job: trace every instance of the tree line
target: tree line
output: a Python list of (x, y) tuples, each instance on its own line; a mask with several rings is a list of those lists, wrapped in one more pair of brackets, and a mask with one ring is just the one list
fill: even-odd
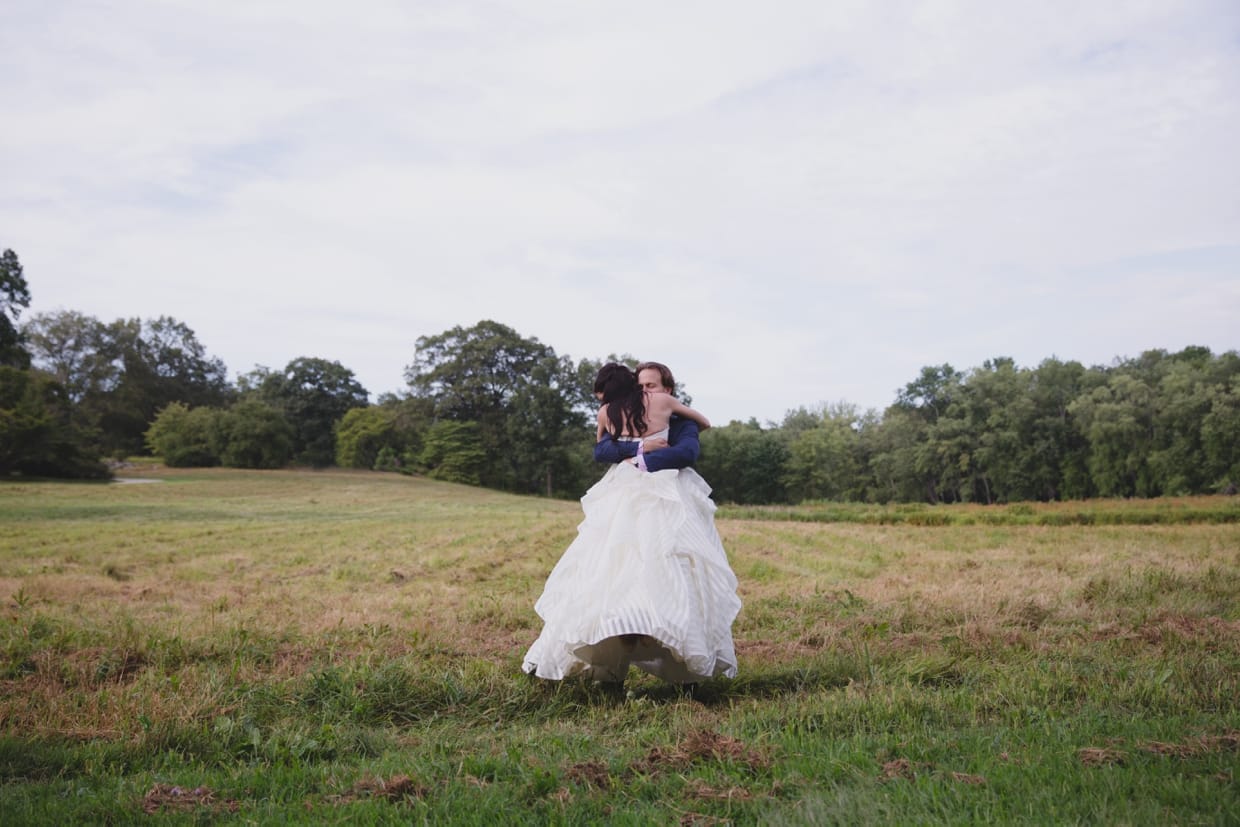
[(703, 435), (703, 457), (698, 466), (721, 500), (742, 503), (795, 503), (813, 500), (876, 502), (995, 503), (1235, 492), (1240, 476), (1240, 356), (1234, 351), (1216, 355), (1205, 347), (1189, 347), (1175, 353), (1154, 349), (1107, 366), (1084, 367), (1081, 363), (1050, 358), (1031, 368), (1018, 367), (1011, 358), (995, 358), (972, 370), (958, 371), (948, 364), (925, 367), (881, 414), (844, 403), (788, 412), (781, 425), (764, 428), (754, 421), (713, 429)]
[[(70, 477), (107, 477), (105, 461), (153, 452), (171, 466), (283, 467), (291, 463), (396, 471), (518, 492), (576, 497), (603, 473), (592, 461), (593, 376), (604, 361), (619, 358), (573, 360), (536, 339), (490, 320), (419, 338), (404, 374), (407, 391), (382, 396), (375, 404), (349, 368), (327, 358), (299, 357), (276, 371), (259, 365), (230, 384), (224, 363), (210, 356), (189, 327), (173, 318), (101, 320), (69, 309), (19, 319), (31, 296), (16, 254), (6, 249), (0, 259), (0, 473)], [(1175, 354), (1157, 349), (1101, 367), (1050, 358), (1030, 369), (1000, 357), (964, 372), (947, 365), (925, 367), (882, 413), (843, 402), (789, 411), (781, 423), (736, 422), (704, 432), (699, 468), (720, 501), (761, 504), (826, 500), (880, 502), (1000, 502), (1231, 492), (1240, 476), (1240, 355), (1191, 346)]]

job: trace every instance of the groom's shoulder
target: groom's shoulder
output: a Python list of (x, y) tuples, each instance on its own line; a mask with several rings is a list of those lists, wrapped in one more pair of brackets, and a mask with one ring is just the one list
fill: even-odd
[(698, 424), (692, 420), (674, 413), (670, 419), (669, 424), (669, 432), (674, 433), (681, 431), (690, 429), (696, 432), (699, 428)]

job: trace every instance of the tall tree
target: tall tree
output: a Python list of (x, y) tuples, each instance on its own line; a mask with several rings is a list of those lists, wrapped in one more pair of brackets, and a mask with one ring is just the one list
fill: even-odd
[(1203, 422), (1210, 412), (1216, 395), (1215, 389), (1208, 381), (1209, 350), (1205, 351), (1205, 359), (1200, 359), (1200, 349), (1193, 348), (1194, 354), (1186, 358), (1175, 357), (1162, 373), (1154, 397), (1154, 442), (1148, 459), (1155, 487), (1162, 494), (1181, 495), (1206, 490), (1211, 482), (1210, 471), (1203, 445)]
[(369, 393), (355, 378), (353, 372), (338, 362), (319, 358), (301, 357), (289, 362), (282, 372), (267, 372), (260, 375), (254, 396), (282, 413), (292, 429), (295, 460), (319, 467), (330, 465), (335, 461), (335, 427), (350, 409), (365, 407), (369, 404)]
[(919, 377), (906, 385), (898, 395), (895, 404), (900, 407), (918, 412), (926, 422), (933, 423), (944, 414), (962, 383), (964, 375), (953, 368), (950, 364), (945, 363), (939, 366), (926, 366), (922, 368)]
[(16, 325), (22, 310), (30, 305), (31, 298), (21, 265), (15, 252), (6, 248), (0, 256), (0, 364), (24, 369), (30, 365), (30, 356), (24, 345), (24, 337)]
[(525, 385), (530, 374), (539, 361), (555, 354), (553, 350), (536, 339), (524, 339), (513, 328), (485, 319), (471, 328), (456, 327), (435, 336), (424, 336), (417, 339), (414, 360), (405, 370), (405, 377), (412, 391), (435, 401), (437, 415), (459, 421), (482, 421), (503, 412), (515, 394)]
[[(469, 448), (466, 466), (482, 485), (536, 493), (565, 487), (556, 479), (577, 466), (566, 453), (566, 433), (579, 434), (586, 429), (580, 368), (557, 356), (552, 348), (494, 321), (484, 320), (470, 328), (456, 327), (437, 335), (418, 338), (414, 360), (404, 372), (412, 394), (432, 401), (437, 419), (472, 424), (476, 427), (442, 432), (452, 439), (437, 439), (436, 451), (423, 454), (449, 463), (444, 451), (464, 449), (465, 440), (473, 435), (478, 444)], [(474, 447), (487, 459), (480, 466), (475, 460)]]
[(75, 478), (103, 478), (110, 474), (92, 451), (86, 448), (78, 430), (68, 423), (65, 414), (66, 401), (63, 388), (43, 372), (0, 365), (0, 474), (18, 473), (36, 476)]
[(482, 484), (482, 471), (487, 465), (488, 457), (482, 448), (478, 422), (443, 420), (432, 424), (426, 433), (419, 459), (422, 466), (427, 469), (429, 475), (437, 479), (474, 485)]
[(506, 454), (518, 491), (541, 491), (551, 497), (558, 489), (577, 488), (575, 470), (580, 469), (580, 463), (574, 462), (573, 451), (584, 450), (579, 440), (566, 439), (566, 435), (587, 433), (587, 419), (574, 405), (573, 394), (575, 373), (571, 360), (549, 353), (534, 364), (511, 398), (505, 425), (505, 433), (510, 447)]
[(855, 407), (844, 402), (825, 407), (816, 415), (803, 410), (787, 414), (780, 430), (788, 437), (788, 454), (784, 479), (790, 498), (794, 501), (826, 499), (837, 500), (857, 498), (863, 489), (859, 415)]
[(223, 362), (207, 356), (206, 350), (189, 327), (173, 318), (165, 316), (143, 323), (137, 319), (119, 320), (105, 327), (97, 356), (111, 369), (100, 369), (104, 384), (96, 391), (87, 393), (82, 404), (101, 436), (101, 445), (107, 453), (125, 455), (143, 450), (145, 432), (159, 411), (172, 402), (180, 402), (190, 407), (222, 406), (231, 400), (232, 391)]
[[(952, 422), (941, 428), (936, 427), (940, 419), (946, 415), (963, 382), (964, 375), (945, 362), (942, 366), (924, 366), (918, 378), (908, 384), (897, 396), (893, 408), (913, 415), (923, 424), (915, 443), (901, 458), (911, 461), (912, 470), (930, 503), (959, 499), (962, 471), (957, 464), (960, 454), (959, 442), (964, 438), (958, 423)], [(904, 475), (909, 469), (903, 466), (899, 472)]]
[(1010, 357), (999, 357), (985, 361), (981, 368), (969, 371), (956, 400), (949, 406), (946, 418), (958, 420), (960, 432), (951, 465), (959, 469), (962, 478), (961, 499), (989, 503), (1023, 497), (1030, 487), (1021, 469), (1021, 448), (1028, 439), (1031, 415), (1027, 390), (1028, 373), (1018, 369)]
[(1089, 443), (1089, 467), (1092, 483), (1101, 496), (1157, 496), (1149, 463), (1154, 434), (1154, 391), (1144, 380), (1125, 371), (1112, 374), (1107, 383), (1076, 399), (1068, 410), (1077, 420)]
[(377, 405), (349, 410), (336, 426), (336, 464), (343, 467), (412, 471), (417, 465), (425, 434), (433, 419), (433, 410), (428, 400), (415, 397), (403, 399), (385, 394)]
[(1209, 413), (1203, 418), (1201, 435), (1207, 466), (1206, 480), (1212, 491), (1235, 493), (1240, 484), (1240, 378), (1223, 387), (1216, 387)]
[(917, 448), (924, 440), (929, 426), (914, 409), (892, 404), (884, 413), (880, 421), (862, 431), (862, 446), (873, 488), (870, 496), (877, 502), (908, 502), (930, 499), (933, 490), (917, 467)]
[(221, 464), (216, 447), (220, 410), (206, 407), (191, 408), (179, 402), (173, 402), (160, 411), (145, 434), (147, 445), (168, 467), (207, 467)]
[(120, 366), (109, 353), (106, 326), (96, 318), (71, 310), (60, 310), (33, 315), (23, 326), (35, 366), (46, 371), (63, 386), (72, 406), (77, 407), (89, 393), (97, 394), (115, 385), (120, 373)]
[(1030, 498), (1042, 500), (1079, 499), (1094, 494), (1088, 467), (1088, 441), (1070, 413), (1070, 405), (1077, 397), (1106, 381), (1100, 372), (1087, 370), (1081, 363), (1074, 361), (1065, 362), (1053, 357), (1041, 362), (1031, 376), (1028, 391), (1033, 410), (1031, 428), (1027, 440), (1021, 447), (1021, 472), (1024, 479), (1031, 487), (1026, 493)]
[(221, 415), (217, 424), (217, 449), (223, 465), (230, 467), (272, 469), (284, 467), (292, 458), (293, 430), (280, 412), (258, 400), (242, 400)]
[(701, 474), (713, 487), (712, 497), (717, 502), (734, 502), (744, 504), (761, 504), (787, 502), (787, 492), (784, 483), (788, 449), (777, 429), (763, 429), (754, 418), (745, 423), (732, 422), (722, 427), (714, 427), (704, 432), (701, 437), (702, 453), (697, 466)]

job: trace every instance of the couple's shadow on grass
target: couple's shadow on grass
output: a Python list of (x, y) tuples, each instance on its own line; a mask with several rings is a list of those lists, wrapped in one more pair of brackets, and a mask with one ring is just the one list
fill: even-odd
[(723, 705), (739, 699), (765, 699), (807, 692), (841, 689), (860, 677), (825, 666), (799, 666), (765, 669), (753, 674), (742, 673), (736, 678), (718, 678), (690, 684), (671, 684), (632, 670), (624, 684), (595, 682), (588, 679), (570, 679), (560, 682), (535, 680), (543, 687), (543, 691), (569, 701), (593, 705), (603, 705), (639, 701), (661, 704), (691, 701), (707, 706)]

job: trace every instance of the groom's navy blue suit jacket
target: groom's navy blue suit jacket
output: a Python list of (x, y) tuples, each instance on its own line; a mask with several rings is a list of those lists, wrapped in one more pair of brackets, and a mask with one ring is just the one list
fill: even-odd
[[(644, 454), (647, 469), (651, 472), (668, 469), (678, 469), (690, 466), (697, 460), (700, 452), (699, 425), (695, 422), (679, 416), (673, 416), (669, 424), (668, 447)], [(638, 442), (633, 441), (613, 440), (610, 434), (605, 432), (602, 438), (595, 446), (594, 455), (596, 461), (613, 464), (635, 456)]]

